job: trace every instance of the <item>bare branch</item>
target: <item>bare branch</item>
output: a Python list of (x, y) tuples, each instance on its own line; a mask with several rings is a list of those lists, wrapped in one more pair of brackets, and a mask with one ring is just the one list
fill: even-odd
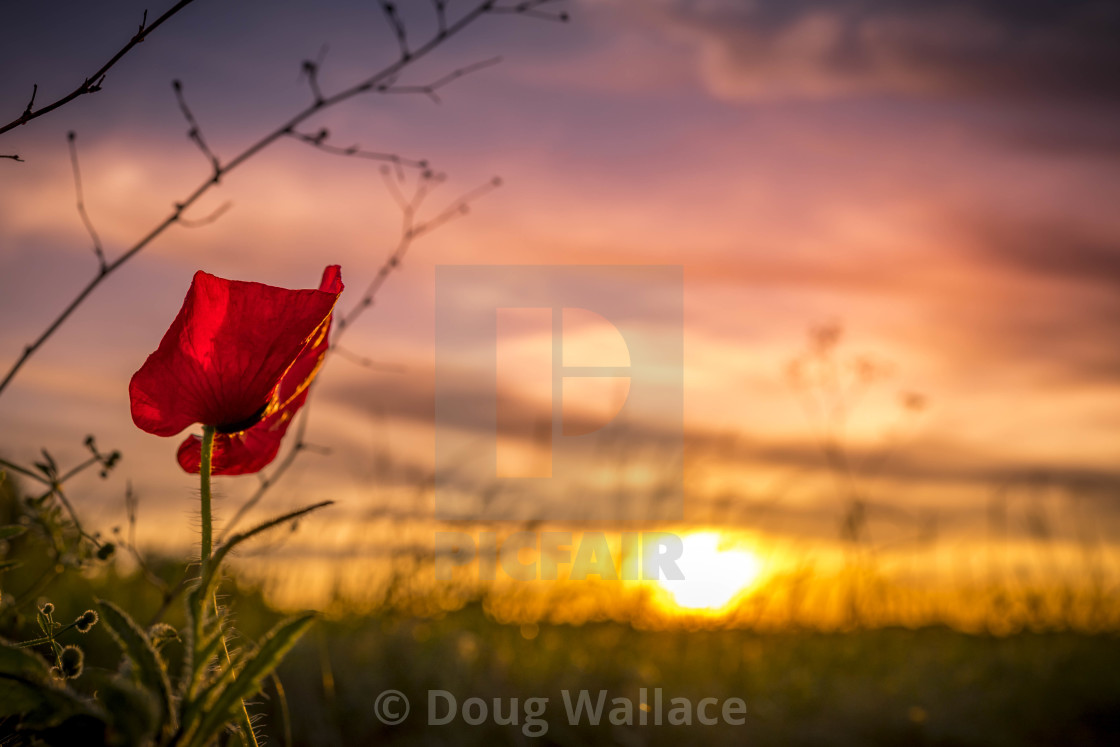
[(91, 453), (91, 458), (68, 471), (59, 477), (58, 482), (64, 483), (90, 466), (98, 463), (101, 467), (101, 478), (107, 477), (108, 473), (117, 463), (121, 457), (121, 453), (116, 450), (106, 453), (101, 452), (97, 447), (94, 435), (88, 435), (83, 443)]
[(415, 239), (433, 231), (450, 221), (466, 215), (470, 212), (470, 205), (487, 194), (502, 186), (502, 180), (495, 176), (492, 180), (464, 194), (442, 212), (432, 219), (415, 226), (412, 232), (412, 238)]
[(226, 201), (208, 215), (202, 218), (192, 220), (180, 217), (179, 224), (187, 228), (199, 228), (214, 223), (232, 207), (233, 203), (229, 201)]
[(147, 13), (145, 9), (143, 19), (137, 32), (112, 58), (91, 75), (85, 78), (81, 84), (67, 95), (36, 110), (33, 107), (37, 85), (33, 89), (31, 100), (21, 115), (10, 122), (0, 127), (0, 135), (52, 111), (66, 104), (82, 95), (92, 93), (100, 90), (108, 71), (131, 50), (166, 21), (194, 0), (181, 0), (157, 19), (150, 25), (146, 25)]
[(25, 162), (18, 154), (0, 154), (0, 158), (12, 160), (18, 162)]
[[(336, 353), (372, 368), (379, 365), (340, 348), (339, 340), (344, 330), (349, 328), (360, 315), (373, 304), (377, 293), (389, 275), (400, 266), (402, 259), (417, 238), (436, 229), (453, 218), (465, 214), (469, 204), (500, 186), (500, 179), (495, 179), (462, 195), (430, 221), (415, 224), (415, 211), (434, 186), (444, 181), (442, 175), (427, 171), (421, 175), (418, 186), (411, 200), (405, 201), (402, 211), (402, 227), (398, 244), (381, 266), (360, 300), (349, 312), (338, 319), (333, 339), (328, 350), (327, 359)], [(299, 415), (293, 445), (268, 477), (262, 477), (260, 485), (253, 495), (242, 504), (224, 528), (222, 537), (227, 536), (233, 529), (291, 467), (301, 452), (316, 449), (305, 440), (315, 386), (314, 382), (310, 388), (304, 408)], [(386, 183), (396, 189), (396, 183), (387, 178)], [(388, 169), (382, 169), (383, 176)]]
[(403, 62), (409, 60), (411, 57), (407, 41), (407, 31), (403, 21), (400, 16), (394, 3), (388, 2), (381, 0), (379, 4), (384, 12), (397, 40), (400, 50), (400, 58)]
[(379, 362), (367, 357), (360, 355), (341, 346), (335, 346), (334, 353), (340, 357), (362, 367), (372, 370), (390, 373), (403, 373), (407, 372), (406, 367), (396, 364), (391, 364)]
[(431, 220), (417, 223), (415, 217), (417, 211), (432, 189), (444, 180), (443, 175), (428, 171), (421, 175), (418, 186), (411, 199), (405, 200), (393, 180), (386, 178), (385, 182), (401, 206), (402, 214), (402, 225), (398, 244), (385, 261), (357, 303), (346, 313), (339, 318), (331, 348), (336, 348), (342, 335), (366, 309), (374, 305), (377, 293), (393, 270), (398, 268), (415, 240), (452, 220), (469, 212), (469, 205), (500, 186), (501, 180), (496, 178), (462, 195)]
[(383, 89), (383, 93), (408, 94), (422, 94), (427, 96), (435, 103), (442, 103), (437, 93), (439, 89), (467, 75), (501, 63), (502, 57), (494, 57), (453, 71), (429, 84), (408, 86), (393, 86)]
[(46, 479), (41, 475), (33, 471), (16, 464), (0, 458), (0, 468), (11, 470), (45, 485), (49, 485), (50, 481)]
[(381, 174), (387, 191), (396, 203), (402, 212), (410, 209), (410, 202), (401, 191), (397, 183), (404, 180), (403, 175), (397, 175), (397, 182), (390, 178), (390, 173), (388, 169), (382, 169)]
[(251, 497), (242, 504), (226, 524), (218, 540), (219, 544), (224, 542), (226, 537), (241, 520), (265, 495), (270, 489), (290, 468), (298, 456), (306, 447), (304, 440), (308, 423), (311, 402), (310, 394), (314, 389), (314, 382), (309, 387), (308, 398), (303, 409), (300, 413), (293, 444), (284, 457), (273, 469), (270, 475), (266, 477), (262, 472), (260, 485)]
[(330, 133), (327, 129), (323, 128), (313, 135), (293, 130), (287, 135), (326, 153), (334, 155), (380, 161), (413, 168), (425, 168), (429, 165), (426, 159), (413, 159), (402, 157), (396, 154), (364, 150), (357, 144), (345, 148), (331, 145), (325, 142), (329, 137)]
[(438, 33), (441, 37), (446, 35), (446, 0), (433, 0), (434, 5), (437, 17)]
[(537, 9), (556, 0), (532, 0), (530, 1), (522, 2), (509, 6), (503, 6), (495, 5), (490, 11), (494, 13), (505, 14), (515, 14), (542, 20), (561, 22), (567, 22), (571, 19), (567, 12), (550, 13)]
[(88, 233), (92, 239), (94, 252), (99, 264), (100, 271), (104, 273), (106, 269), (106, 261), (99, 237), (85, 208), (76, 141), (76, 133), (72, 131), (68, 133), (68, 143), (72, 167), (77, 210)]
[(316, 60), (304, 60), (301, 67), (301, 77), (306, 76), (316, 105), (321, 106), (325, 99), (318, 80), (318, 74), (327, 53), (330, 47), (324, 43)]
[(305, 60), (302, 68), (307, 77), (309, 86), (311, 89), (315, 103), (319, 105), (324, 100), (324, 96), (318, 82), (318, 67), (313, 61)]
[(41, 347), (100, 284), (103, 280), (141, 251), (173, 225), (181, 221), (182, 213), (197, 201), (219, 182), (220, 178), (233, 171), (283, 137), (290, 136), (296, 128), (321, 110), (338, 104), (365, 93), (389, 86), (408, 65), (423, 57), (494, 9), (493, 0), (487, 0), (478, 4), (447, 27), (446, 34), (436, 35), (414, 51), (408, 59), (399, 59), (362, 81), (324, 99), (321, 105), (313, 104), (297, 112), (287, 121), (261, 137), (219, 168), (212, 176), (203, 182), (181, 202), (175, 203), (171, 212), (120, 256), (108, 263), (103, 271), (94, 276), (35, 340), (27, 345), (0, 382), (0, 395), (30, 357)]
[(187, 103), (183, 93), (181, 81), (175, 79), (172, 84), (180, 109), (189, 125), (188, 137), (195, 143), (210, 162), (214, 171), (213, 181), (217, 182), (221, 176), (222, 168), (219, 160), (206, 143), (201, 133), (201, 129)]
[(33, 84), (33, 91), (31, 95), (30, 99), (23, 113), (23, 116), (29, 116), (32, 111), (37, 93), (37, 84)]
[(126, 485), (125, 502), (128, 530), (126, 538), (120, 538), (118, 529), (114, 529), (114, 533), (118, 534), (118, 543), (124, 546), (134, 560), (145, 577), (162, 595), (166, 596), (170, 590), (168, 583), (152, 570), (137, 547), (136, 540), (136, 531), (138, 520), (139, 499), (134, 492), (130, 480)]

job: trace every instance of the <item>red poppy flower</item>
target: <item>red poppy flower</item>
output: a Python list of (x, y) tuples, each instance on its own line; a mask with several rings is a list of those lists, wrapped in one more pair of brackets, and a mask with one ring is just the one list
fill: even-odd
[[(244, 474), (258, 471), (274, 459), (291, 419), (306, 400), (307, 388), (316, 374), (327, 349), (332, 310), (343, 288), (339, 266), (328, 266), (318, 290), (289, 290), (252, 282), (230, 281), (197, 271), (180, 311), (158, 346), (132, 378), (129, 389), (133, 419), (137, 426), (153, 435), (172, 436), (196, 422), (216, 427), (212, 459), (213, 474)], [(199, 472), (201, 439), (191, 435), (178, 449), (179, 464), (188, 472)]]

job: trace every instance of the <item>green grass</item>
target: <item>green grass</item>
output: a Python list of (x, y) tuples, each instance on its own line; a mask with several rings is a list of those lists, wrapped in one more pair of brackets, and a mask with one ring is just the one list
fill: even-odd
[[(1068, 634), (1021, 634), (1004, 638), (968, 635), (941, 628), (914, 630), (890, 629), (838, 634), (802, 633), (760, 635), (742, 631), (642, 632), (617, 623), (541, 627), (530, 641), (518, 627), (496, 625), (475, 605), (437, 620), (379, 618), (324, 623), (280, 668), (291, 706), (295, 744), (521, 744), (518, 727), (468, 726), (460, 719), (439, 728), (423, 724), (427, 689), (447, 689), (459, 698), (549, 697), (547, 742), (560, 744), (939, 745), (1120, 745), (1120, 642), (1115, 637)], [(748, 705), (744, 726), (640, 727), (567, 725), (560, 690), (586, 688), (636, 700), (640, 688), (662, 688), (665, 698), (741, 697)], [(382, 726), (371, 711), (376, 695), (389, 687), (406, 693), (413, 705), (410, 719), (397, 727)]]
[[(624, 624), (509, 626), (491, 621), (477, 601), (458, 611), (427, 619), (391, 614), (320, 621), (279, 669), (290, 712), (293, 745), (437, 744), (480, 745), (525, 743), (520, 726), (468, 726), (458, 717), (446, 727), (425, 725), (426, 693), (430, 688), (451, 691), (461, 704), (467, 697), (501, 698), (506, 712), (510, 698), (518, 698), (522, 715), (526, 697), (547, 697), (548, 732), (540, 744), (952, 745), (1120, 745), (1120, 640), (1116, 636), (1067, 633), (1023, 633), (1006, 637), (968, 635), (945, 628), (885, 629), (840, 633), (759, 634), (748, 631), (638, 631)], [(567, 723), (560, 690), (608, 690), (608, 698), (625, 697), (636, 701), (641, 687), (663, 689), (667, 713), (669, 698), (742, 698), (748, 706), (744, 726), (616, 726)], [(91, 580), (67, 575), (47, 595), (65, 615), (78, 614), (92, 595), (111, 594), (145, 618), (158, 606), (158, 595), (148, 593), (142, 579), (106, 573)], [(255, 593), (243, 592), (231, 599), (240, 632), (246, 640), (255, 638), (278, 617)], [(409, 719), (397, 726), (382, 725), (372, 711), (377, 694), (388, 688), (403, 691), (413, 704)], [(81, 638), (89, 668), (115, 668), (117, 653), (103, 625)], [(270, 744), (285, 744), (283, 720), (273, 685), (257, 705)], [(28, 637), (10, 618), (3, 636)]]
[[(475, 600), (459, 610), (428, 618), (390, 611), (318, 621), (278, 670), (287, 698), (281, 699), (271, 681), (254, 707), (269, 745), (514, 745), (530, 743), (572, 745), (927, 745), (992, 747), (1026, 745), (1073, 747), (1120, 744), (1120, 639), (1114, 634), (1024, 632), (1004, 637), (966, 634), (945, 627), (868, 629), (842, 633), (807, 632), (762, 633), (745, 630), (637, 630), (619, 621), (571, 625), (502, 625), (487, 616), (485, 600)], [(34, 611), (43, 600), (56, 604), (56, 619), (69, 620), (91, 606), (95, 597), (111, 599), (146, 624), (160, 607), (160, 593), (139, 574), (121, 575), (112, 563), (96, 565), (94, 573), (65, 572), (17, 608), (10, 603), (50, 566), (38, 548), (23, 537), (9, 547), (26, 565), (3, 576), (5, 604), (0, 611), (0, 636), (13, 640), (35, 639)], [(608, 698), (639, 699), (639, 689), (661, 687), (668, 712), (670, 698), (740, 698), (747, 704), (746, 723), (741, 726), (622, 726), (567, 723), (561, 691), (608, 690)], [(468, 698), (501, 699), (505, 713), (514, 697), (521, 715), (527, 698), (548, 698), (546, 736), (527, 740), (520, 726), (468, 725), (460, 718), (445, 726), (426, 725), (427, 690), (450, 690), (461, 704)], [(240, 641), (255, 640), (281, 616), (255, 591), (225, 585)], [(120, 654), (102, 623), (87, 634), (65, 633), (61, 643), (80, 643), (86, 654), (86, 672), (76, 685), (89, 690), (98, 670), (115, 671)], [(372, 710), (379, 692), (400, 689), (412, 702), (410, 717), (396, 727), (383, 725)], [(178, 560), (153, 561), (152, 568), (171, 580), (181, 567)], [(175, 603), (165, 620), (182, 625), (181, 603)], [(6, 744), (13, 724), (0, 722), (0, 744)], [(282, 702), (288, 705), (291, 739), (287, 739)]]

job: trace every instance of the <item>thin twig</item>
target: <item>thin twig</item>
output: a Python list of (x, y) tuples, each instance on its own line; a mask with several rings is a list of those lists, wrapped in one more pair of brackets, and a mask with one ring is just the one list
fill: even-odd
[(439, 89), (467, 75), (501, 63), (503, 59), (499, 56), (454, 70), (433, 82), (425, 85), (391, 86), (383, 89), (383, 93), (406, 94), (420, 94), (428, 96), (435, 103), (443, 103), (437, 94)]
[(296, 459), (299, 453), (306, 449), (305, 437), (309, 416), (311, 401), (310, 395), (315, 386), (313, 382), (308, 388), (308, 397), (302, 410), (299, 415), (299, 422), (297, 423), (292, 446), (268, 476), (261, 475), (261, 482), (254, 494), (241, 505), (232, 517), (225, 525), (218, 543), (224, 543), (226, 537), (250, 510), (254, 508), (280, 477), (288, 471)]
[(0, 468), (8, 469), (19, 473), (25, 476), (35, 480), (45, 485), (49, 485), (50, 481), (43, 476), (31, 470), (25, 468), (1, 458), (0, 459)]
[(52, 487), (51, 493), (57, 495), (69, 514), (72, 521), (79, 536), (84, 537), (93, 543), (95, 547), (100, 548), (101, 544), (100, 540), (92, 535), (88, 534), (83, 528), (81, 523), (73, 506), (65, 494), (60, 484), (57, 484)]
[(216, 221), (230, 209), (232, 208), (233, 202), (227, 201), (203, 218), (190, 220), (181, 217), (178, 223), (182, 226), (188, 228), (199, 228), (210, 224)]
[(316, 104), (320, 104), (324, 99), (322, 91), (318, 83), (318, 65), (311, 61), (304, 61), (302, 70), (307, 75), (309, 86), (313, 95), (313, 99)]
[(219, 159), (212, 151), (204, 140), (200, 127), (186, 101), (182, 88), (182, 83), (178, 80), (173, 80), (172, 85), (181, 111), (190, 126), (188, 136), (209, 160), (214, 171), (214, 182), (218, 181), (222, 173), (222, 169)]
[(93, 250), (98, 261), (100, 270), (104, 273), (106, 266), (106, 261), (99, 237), (85, 208), (76, 141), (76, 134), (73, 130), (68, 135), (68, 143), (72, 167), (77, 210), (88, 233), (93, 243)]
[(108, 71), (123, 57), (150, 34), (170, 18), (194, 0), (181, 0), (157, 19), (150, 25), (146, 25), (147, 11), (144, 12), (144, 17), (137, 32), (112, 58), (84, 80), (78, 87), (65, 96), (34, 111), (33, 106), (37, 85), (34, 86), (31, 100), (21, 115), (7, 124), (0, 126), (0, 135), (60, 107), (80, 96), (100, 90)]
[(18, 162), (25, 162), (18, 154), (0, 154), (0, 158), (12, 160)]
[(441, 37), (446, 34), (446, 0), (433, 0), (434, 5), (437, 17), (438, 33)]
[(408, 47), (406, 27), (398, 13), (395, 4), (382, 0), (379, 4), (382, 9), (397, 40), (400, 50), (400, 59), (405, 62), (412, 57)]
[(364, 150), (357, 144), (345, 148), (331, 145), (325, 142), (330, 133), (324, 128), (313, 135), (297, 131), (287, 132), (288, 136), (305, 143), (328, 154), (386, 162), (401, 166), (420, 169), (427, 168), (428, 162), (424, 159), (413, 159), (405, 158), (395, 154)]
[(391, 364), (379, 362), (372, 359), (353, 352), (346, 348), (339, 346), (335, 346), (334, 353), (340, 357), (362, 367), (372, 370), (390, 373), (403, 373), (407, 372), (406, 367), (396, 364)]
[[(41, 474), (0, 458), (0, 468), (12, 470), (41, 484), (46, 489), (32, 503), (39, 506), (52, 496), (56, 496), (69, 515), (79, 538), (79, 545), (82, 539), (88, 540), (97, 548), (101, 548), (102, 543), (98, 537), (85, 531), (72, 504), (63, 489), (63, 485), (72, 478), (94, 465), (100, 464), (103, 478), (119, 459), (120, 453), (115, 451), (108, 454), (102, 454), (97, 449), (93, 437), (88, 436), (85, 443), (93, 455), (64, 473), (59, 474), (57, 467), (48, 453), (44, 449), (45, 463), (38, 463)], [(57, 540), (56, 549), (59, 553), (64, 549)]]
[(58, 483), (63, 484), (71, 478), (96, 463), (103, 463), (103, 460), (100, 456), (96, 455), (80, 463), (76, 466), (57, 479)]
[(34, 102), (37, 94), (37, 84), (33, 84), (33, 90), (29, 101), (24, 110), (24, 115), (30, 115), (34, 106)]
[(492, 0), (485, 0), (447, 27), (446, 34), (435, 36), (418, 48), (406, 59), (399, 59), (366, 79), (305, 108), (246, 148), (219, 168), (218, 172), (205, 180), (181, 202), (175, 203), (171, 212), (146, 234), (120, 256), (106, 265), (104, 270), (95, 275), (77, 295), (32, 343), (28, 344), (0, 382), (1, 395), (29, 358), (44, 344), (85, 300), (105, 279), (147, 246), (171, 226), (181, 221), (184, 212), (217, 184), (220, 178), (230, 173), (280, 139), (293, 133), (299, 125), (321, 110), (374, 90), (379, 86), (395, 79), (404, 68), (433, 51), (447, 39), (459, 33), (481, 17), (498, 9)]
[[(429, 193), (433, 181), (441, 180), (440, 175), (426, 175), (411, 200), (402, 201), (402, 226), (398, 245), (383, 264), (357, 303), (339, 318), (331, 348), (336, 348), (342, 335), (366, 309), (374, 305), (377, 294), (391, 272), (398, 267), (415, 240), (435, 230), (448, 222), (469, 212), (469, 205), (500, 186), (501, 180), (496, 178), (464, 194), (455, 200), (446, 208), (429, 221), (415, 223), (415, 212)], [(387, 186), (394, 189), (392, 180), (386, 179)]]
[[(389, 177), (389, 172), (383, 169), (381, 172), (382, 180), (385, 185), (387, 191), (396, 203), (401, 211), (405, 213), (411, 209), (410, 200), (406, 198), (399, 186), (399, 182), (403, 181), (403, 177), (398, 176), (397, 182)], [(434, 174), (429, 178), (434, 178)]]
[(309, 87), (312, 93), (315, 104), (321, 106), (325, 98), (319, 83), (318, 76), (329, 47), (324, 43), (316, 60), (304, 60), (301, 67), (301, 77), (307, 76)]
[[(416, 239), (447, 223), (451, 219), (465, 214), (470, 203), (499, 187), (501, 182), (496, 178), (460, 196), (433, 219), (419, 224), (415, 224), (415, 212), (430, 191), (432, 183), (442, 181), (442, 176), (425, 171), (411, 200), (404, 200), (402, 207), (402, 227), (398, 244), (381, 266), (362, 297), (348, 313), (338, 320), (327, 357), (339, 351), (339, 339), (344, 329), (349, 328), (364, 311), (373, 306), (376, 295), (392, 271), (399, 268), (402, 260)], [(225, 526), (220, 542), (263, 498), (276, 483), (291, 467), (300, 453), (314, 449), (305, 439), (315, 385), (313, 381), (303, 409), (299, 415), (292, 446), (268, 477), (262, 476), (258, 489), (238, 509)], [(383, 171), (387, 186), (400, 193), (396, 183)]]
[(126, 484), (125, 501), (128, 530), (126, 539), (120, 542), (129, 552), (148, 581), (165, 597), (169, 592), (169, 586), (167, 582), (152, 570), (144, 559), (137, 546), (136, 535), (139, 501), (132, 489), (131, 480)]
[(560, 12), (553, 14), (538, 10), (539, 6), (545, 5), (556, 0), (531, 0), (529, 1), (521, 2), (511, 6), (495, 6), (492, 12), (499, 13), (516, 14), (542, 20), (561, 22), (568, 22), (570, 18), (569, 14), (565, 12)]

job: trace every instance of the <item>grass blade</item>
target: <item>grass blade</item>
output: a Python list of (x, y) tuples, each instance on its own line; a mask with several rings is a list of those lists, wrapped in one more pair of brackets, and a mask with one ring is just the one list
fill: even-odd
[(243, 656), (239, 661), (239, 667), (230, 666), (207, 695), (207, 703), (199, 730), (194, 735), (194, 744), (203, 744), (223, 728), (234, 708), (240, 706), (243, 699), (250, 696), (259, 689), (262, 681), (279, 663), (314, 620), (314, 613), (306, 613), (281, 622), (265, 635), (255, 653)]
[(102, 619), (120, 646), (124, 654), (133, 664), (134, 674), (141, 684), (153, 694), (158, 702), (162, 728), (175, 729), (175, 711), (173, 705), (172, 692), (168, 674), (161, 660), (144, 631), (122, 610), (112, 603), (104, 600), (98, 600)]

